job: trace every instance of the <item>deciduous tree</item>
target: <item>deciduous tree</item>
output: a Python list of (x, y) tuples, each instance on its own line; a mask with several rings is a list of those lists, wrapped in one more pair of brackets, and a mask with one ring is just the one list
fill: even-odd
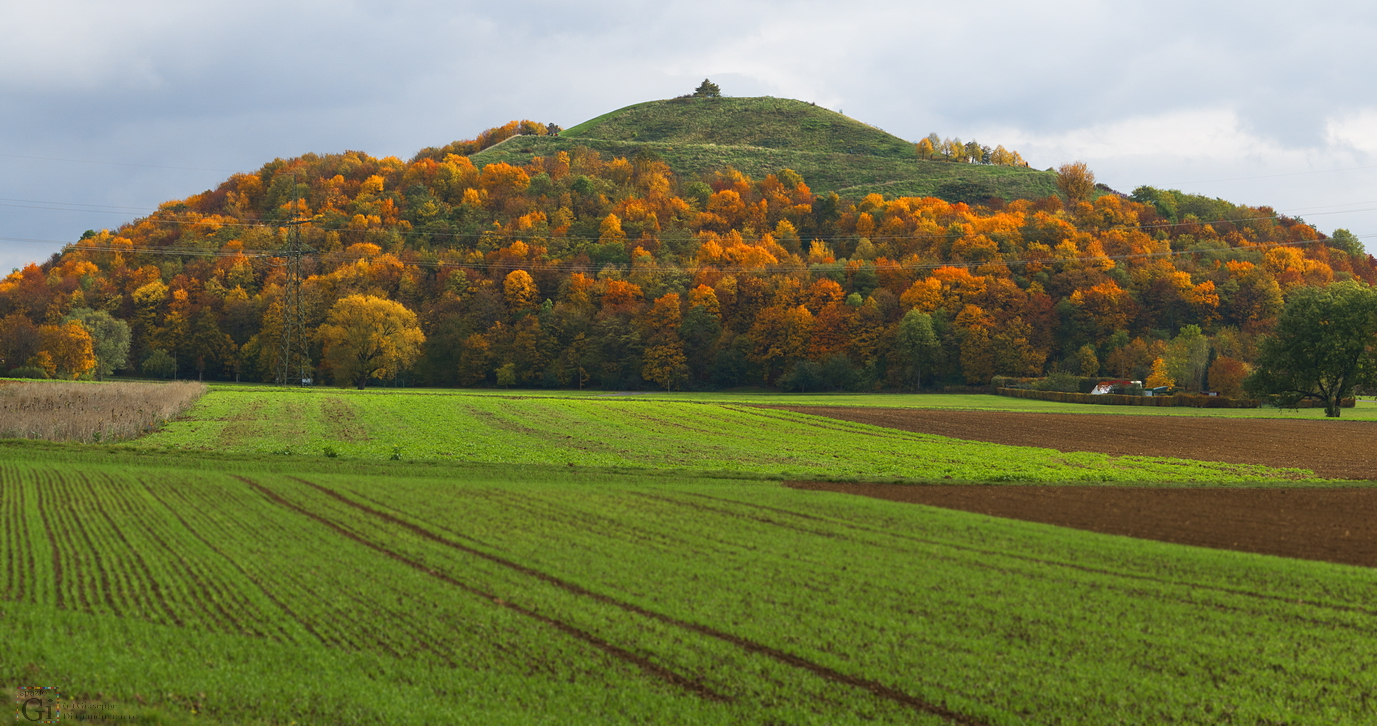
[(74, 319), (61, 325), (44, 325), (39, 327), (40, 355), (47, 354), (53, 368), (49, 374), (75, 379), (87, 374), (96, 368), (97, 361), (93, 351), (93, 342), (89, 333), (81, 323)]
[(905, 363), (912, 371), (912, 381), (915, 388), (921, 388), (924, 368), (938, 363), (943, 355), (940, 342), (934, 331), (930, 315), (915, 309), (907, 312), (900, 321), (896, 345)]
[(1263, 342), (1255, 373), (1245, 381), (1245, 389), (1256, 395), (1274, 395), (1285, 405), (1293, 405), (1301, 399), (1315, 399), (1323, 402), (1328, 417), (1340, 417), (1340, 400), (1352, 395), (1355, 386), (1377, 384), (1377, 289), (1355, 281), (1348, 281), (1321, 288), (1299, 288), (1293, 291), (1272, 335)]
[(1077, 161), (1065, 164), (1058, 168), (1057, 177), (1058, 187), (1071, 202), (1089, 201), (1090, 195), (1093, 191), (1096, 183), (1094, 174), (1084, 162)]
[(67, 321), (78, 320), (90, 333), (92, 340), (92, 352), (96, 359), (96, 364), (93, 370), (96, 380), (101, 380), (126, 364), (131, 341), (131, 330), (127, 323), (114, 317), (105, 311), (95, 311), (88, 308), (73, 309), (67, 317)]
[(317, 336), (324, 347), (324, 352), (338, 383), (350, 383), (362, 391), (370, 378), (390, 379), (412, 364), (420, 353), (425, 337), (420, 328), (415, 314), (399, 303), (370, 295), (351, 295), (341, 299), (331, 308), (326, 321), (318, 330)]

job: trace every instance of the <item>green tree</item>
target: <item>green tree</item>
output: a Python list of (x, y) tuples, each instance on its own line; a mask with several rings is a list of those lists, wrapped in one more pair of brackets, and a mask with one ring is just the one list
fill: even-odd
[(1186, 325), (1168, 345), (1164, 359), (1167, 373), (1178, 387), (1194, 392), (1202, 390), (1209, 361), (1210, 346), (1208, 339), (1197, 325)]
[(164, 349), (159, 348), (152, 351), (143, 361), (140, 368), (144, 375), (167, 379), (171, 377), (176, 373), (176, 363), (173, 357)]
[(1092, 345), (1087, 344), (1080, 347), (1073, 356), (1072, 361), (1079, 375), (1087, 377), (1094, 377), (1099, 375), (1100, 367), (1100, 362)]
[(516, 368), (515, 364), (510, 362), (504, 364), (496, 369), (497, 384), (507, 389), (516, 383)]
[(1331, 237), (1329, 245), (1343, 250), (1352, 256), (1359, 257), (1366, 253), (1363, 245), (1359, 238), (1350, 231), (1346, 229), (1336, 229)]
[(79, 321), (89, 332), (93, 341), (93, 353), (96, 359), (96, 366), (93, 372), (97, 380), (101, 380), (126, 364), (131, 341), (131, 331), (128, 323), (117, 319), (105, 311), (97, 311), (87, 308), (79, 308), (71, 310), (66, 319)]
[(695, 91), (693, 95), (696, 97), (713, 98), (717, 98), (721, 97), (721, 91), (719, 86), (706, 78)]
[(914, 309), (907, 312), (900, 321), (896, 344), (904, 363), (913, 370), (912, 380), (916, 388), (921, 388), (923, 368), (939, 363), (942, 356), (941, 344), (933, 328), (931, 316)]
[(1298, 288), (1292, 293), (1271, 336), (1264, 340), (1255, 372), (1243, 384), (1251, 395), (1273, 396), (1283, 405), (1293, 405), (1304, 398), (1323, 401), (1327, 417), (1339, 417), (1341, 399), (1351, 396), (1355, 387), (1377, 384), (1377, 289), (1356, 281), (1348, 281), (1321, 288)]
[(198, 372), (198, 379), (204, 379), (205, 371), (209, 368), (213, 372), (226, 364), (231, 362), (236, 351), (232, 338), (220, 329), (217, 318), (212, 310), (204, 309), (195, 319), (189, 348)]
[(399, 303), (370, 295), (349, 295), (336, 302), (317, 334), (325, 349), (325, 353), (338, 383), (351, 383), (362, 391), (370, 378), (389, 379), (412, 364), (419, 355), (425, 337), (418, 324), (416, 315)]

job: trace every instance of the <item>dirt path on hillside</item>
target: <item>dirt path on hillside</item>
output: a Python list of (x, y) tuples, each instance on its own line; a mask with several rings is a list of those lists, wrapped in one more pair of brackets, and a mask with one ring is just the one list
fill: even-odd
[(1377, 421), (1290, 420), (1175, 416), (1080, 414), (810, 406), (771, 407), (909, 431), (995, 443), (1122, 455), (1153, 456), (1310, 469), (1323, 478), (1377, 480)]
[(921, 504), (1099, 532), (1189, 545), (1373, 567), (1377, 565), (1377, 488), (1162, 488), (1091, 486), (955, 485), (908, 485), (817, 482), (789, 482), (785, 485), (799, 489), (833, 491), (896, 501)]

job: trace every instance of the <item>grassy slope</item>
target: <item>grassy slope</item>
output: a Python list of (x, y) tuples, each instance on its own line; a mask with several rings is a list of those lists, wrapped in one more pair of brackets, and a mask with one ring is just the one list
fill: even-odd
[(561, 133), (561, 137), (679, 144), (708, 144), (833, 152), (909, 158), (914, 154), (912, 143), (835, 112), (796, 100), (761, 97), (757, 98), (681, 99), (646, 102), (626, 107), (583, 123)]
[[(153, 711), (176, 723), (197, 713), (227, 722), (436, 723), (942, 723), (947, 721), (874, 695), (869, 683), (989, 724), (1219, 723), (1370, 724), (1377, 705), (1362, 696), (1377, 687), (1372, 574), (1360, 568), (1168, 545), (828, 493), (787, 490), (769, 482), (569, 471), (562, 467), (490, 467), (269, 457), (216, 459), (90, 446), (0, 445), (0, 521), (11, 552), (28, 557), (28, 568), (0, 568), (0, 681), (59, 685), (69, 694), (117, 705), (117, 713)], [(665, 678), (668, 672), (726, 699), (701, 699)], [(644, 658), (655, 667), (636, 667), (595, 642)], [(43, 498), (57, 495), (64, 506), (44, 510)]]
[(640, 397), (565, 398), (553, 397), (505, 398), (436, 392), (426, 395), (388, 395), (325, 390), (282, 392), (217, 389), (202, 399), (185, 417), (133, 446), (250, 453), (287, 452), (297, 456), (322, 457), (327, 449), (347, 458), (385, 459), (399, 446), (404, 457), (423, 459), (713, 472), (805, 479), (952, 479), (961, 481), (1122, 482), (1280, 482), (1310, 476), (1306, 471), (1142, 457), (1117, 457), (955, 440), (788, 412), (727, 404), (647, 399)]
[(580, 124), (556, 137), (516, 137), (473, 156), (474, 163), (523, 163), (533, 156), (548, 156), (583, 145), (609, 157), (631, 157), (643, 148), (660, 156), (681, 176), (692, 178), (732, 166), (756, 179), (788, 167), (800, 173), (815, 192), (836, 192), (852, 199), (877, 191), (891, 197), (935, 195), (946, 182), (980, 180), (1005, 199), (1040, 198), (1056, 193), (1055, 175), (1030, 169), (959, 164), (917, 160), (911, 143), (837, 113), (798, 101), (769, 98), (730, 98), (657, 101), (627, 107)]

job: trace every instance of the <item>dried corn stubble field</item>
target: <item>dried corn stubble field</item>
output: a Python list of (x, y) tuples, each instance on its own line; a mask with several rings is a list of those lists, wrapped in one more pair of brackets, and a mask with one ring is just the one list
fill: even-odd
[(106, 442), (126, 440), (145, 434), (185, 411), (208, 390), (205, 384), (196, 382), (149, 383), (135, 382), (101, 383), (41, 381), (37, 382), (6, 382), (0, 389), (0, 438), (39, 439), (51, 441)]

